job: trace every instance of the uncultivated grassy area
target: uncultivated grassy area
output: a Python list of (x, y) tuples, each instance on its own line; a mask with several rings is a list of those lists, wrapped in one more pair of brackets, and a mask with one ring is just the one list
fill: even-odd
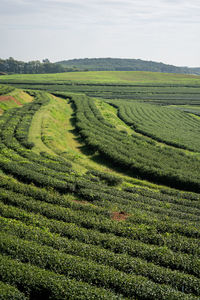
[(114, 107), (105, 102), (100, 99), (96, 99), (95, 102), (98, 108), (103, 116), (107, 121), (115, 126), (117, 130), (122, 131), (128, 132), (126, 133), (131, 135), (135, 132), (127, 125), (121, 120), (117, 117), (117, 109)]
[(41, 129), (42, 131), (42, 125), (46, 116), (48, 119), (48, 112), (50, 104), (49, 104), (45, 106), (42, 106), (42, 108), (34, 114), (29, 131), (29, 141), (34, 143), (33, 151), (39, 154), (40, 152), (44, 151), (50, 154), (51, 154), (55, 153), (45, 145), (42, 140), (42, 134)]

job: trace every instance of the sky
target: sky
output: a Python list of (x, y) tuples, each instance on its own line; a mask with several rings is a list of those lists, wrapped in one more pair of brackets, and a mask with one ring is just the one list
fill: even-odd
[(181, 66), (200, 67), (200, 0), (0, 0), (0, 58), (6, 59), (10, 57), (25, 61), (48, 59), (53, 62), (76, 58), (110, 57), (117, 58), (130, 58), (148, 60)]

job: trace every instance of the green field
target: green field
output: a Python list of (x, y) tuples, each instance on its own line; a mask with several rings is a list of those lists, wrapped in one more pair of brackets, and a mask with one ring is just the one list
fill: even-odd
[(127, 71), (89, 71), (87, 72), (71, 72), (52, 74), (32, 74), (6, 75), (1, 77), (1, 82), (8, 82), (13, 83), (18, 81), (30, 83), (36, 83), (34, 82), (45, 83), (53, 82), (56, 83), (63, 82), (67, 81), (91, 83), (113, 83), (136, 84), (142, 85), (145, 84), (176, 84), (180, 85), (183, 84), (200, 85), (200, 80), (199, 76), (193, 75), (178, 74), (151, 72)]
[(200, 117), (200, 79), (196, 76), (142, 72), (78, 72), (52, 75), (16, 75), (2, 76), (0, 82), (7, 85), (0, 85), (0, 177), (0, 299), (145, 299), (188, 299), (200, 299), (200, 151), (199, 147)]

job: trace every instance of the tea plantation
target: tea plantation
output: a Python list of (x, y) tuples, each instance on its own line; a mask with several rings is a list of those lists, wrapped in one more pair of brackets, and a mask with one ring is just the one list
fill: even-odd
[(200, 119), (198, 112), (200, 105), (200, 80), (192, 76), (174, 75), (158, 75), (157, 81), (153, 83), (154, 74), (142, 72), (138, 72), (138, 83), (116, 81), (82, 82), (71, 79), (71, 84), (62, 78), (62, 82), (53, 82), (51, 75), (39, 83), (39, 75), (30, 75), (30, 79), (20, 78), (16, 75), (6, 76), (0, 81), (8, 84), (0, 85), (0, 282), (0, 299), (160, 299), (200, 299), (200, 154), (199, 145)]

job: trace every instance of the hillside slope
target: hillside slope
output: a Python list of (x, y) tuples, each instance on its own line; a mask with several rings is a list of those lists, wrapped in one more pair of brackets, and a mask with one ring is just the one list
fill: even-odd
[[(135, 141), (133, 148), (141, 146), (144, 154), (146, 144), (159, 150), (162, 155), (166, 153), (166, 147), (159, 148), (158, 142), (148, 143), (147, 138), (134, 134), (134, 128), (126, 124), (119, 118), (117, 109), (100, 99), (91, 98), (83, 94), (57, 93), (57, 98), (48, 92), (28, 90), (32, 102), (6, 110), (0, 117), (0, 299), (28, 300), (43, 299), (66, 300), (73, 299), (92, 300), (160, 299), (193, 300), (200, 298), (200, 249), (199, 245), (200, 195), (192, 192), (186, 192), (155, 184), (125, 175), (120, 168), (114, 168), (113, 159), (103, 159), (103, 152), (97, 151), (99, 139), (108, 134), (108, 142), (113, 140), (119, 151), (123, 141)], [(96, 134), (92, 142), (96, 142), (96, 149), (92, 151), (90, 139), (83, 135), (84, 126), (86, 135), (95, 129)], [(0, 91), (4, 97), (11, 92), (9, 87), (2, 87)], [(199, 170), (200, 161), (194, 156), (193, 165)], [(193, 180), (195, 172), (192, 164), (190, 164)], [(183, 153), (181, 160), (188, 159), (184, 154), (184, 150), (179, 150)], [(159, 163), (158, 154), (155, 161)], [(16, 90), (22, 94), (27, 92)]]

